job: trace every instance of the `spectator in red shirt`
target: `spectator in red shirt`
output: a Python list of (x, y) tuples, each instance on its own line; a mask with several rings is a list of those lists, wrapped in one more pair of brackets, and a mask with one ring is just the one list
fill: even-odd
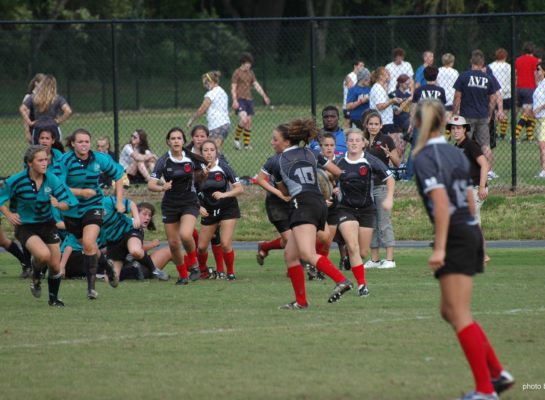
[(534, 75), (538, 64), (540, 60), (534, 55), (535, 49), (535, 45), (531, 42), (526, 42), (523, 46), (523, 55), (518, 57), (515, 62), (516, 80), (516, 85), (517, 107), (522, 108), (521, 112), (521, 116), (516, 126), (515, 135), (518, 141), (523, 128), (526, 127), (527, 140), (533, 141), (534, 137), (534, 129), (536, 121), (532, 111), (533, 98), (533, 93), (536, 87), (535, 79)]

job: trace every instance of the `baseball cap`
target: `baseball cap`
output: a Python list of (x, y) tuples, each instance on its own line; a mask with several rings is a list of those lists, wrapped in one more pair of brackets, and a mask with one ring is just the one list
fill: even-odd
[(370, 78), (370, 71), (366, 68), (364, 68), (358, 71), (356, 76), (358, 81), (363, 80), (369, 80)]
[(410, 77), (406, 74), (401, 74), (397, 79), (397, 83), (403, 83), (410, 79)]

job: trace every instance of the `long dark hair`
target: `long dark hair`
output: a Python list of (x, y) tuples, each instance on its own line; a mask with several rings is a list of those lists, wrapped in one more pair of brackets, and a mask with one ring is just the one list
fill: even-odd
[(147, 134), (143, 129), (135, 129), (137, 130), (133, 131), (137, 133), (139, 137), (140, 143), (138, 146), (138, 150), (140, 154), (145, 154), (147, 150), (150, 150), (148, 141)]
[(182, 128), (176, 127), (172, 127), (167, 133), (166, 138), (167, 143), (172, 133), (177, 131), (181, 133), (184, 141), (184, 145), (182, 148), (184, 152), (192, 161), (202, 163), (206, 163), (206, 160), (202, 156), (192, 152), (188, 145), (187, 139), (185, 133)]

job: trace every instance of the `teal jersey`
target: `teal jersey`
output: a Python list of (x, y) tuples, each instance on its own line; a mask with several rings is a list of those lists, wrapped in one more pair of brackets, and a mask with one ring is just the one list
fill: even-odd
[(54, 220), (51, 202), (51, 196), (55, 197), (58, 201), (68, 204), (68, 206), (73, 207), (77, 206), (78, 201), (68, 188), (62, 182), (62, 181), (51, 172), (47, 171), (43, 179), (42, 185), (38, 189), (35, 181), (30, 178), (28, 168), (6, 179), (4, 186), (0, 191), (0, 205), (10, 200), (10, 211), (18, 213), (23, 224), (43, 223)]
[(107, 154), (90, 151), (89, 156), (86, 160), (79, 159), (73, 151), (63, 155), (54, 167), (55, 174), (70, 188), (85, 189), (92, 189), (97, 193), (93, 196), (88, 198), (78, 196), (79, 203), (78, 206), (64, 213), (64, 216), (74, 218), (81, 218), (87, 211), (102, 208), (103, 193), (99, 185), (99, 178), (101, 173), (103, 173), (112, 179), (118, 181), (123, 175), (124, 171), (122, 166), (116, 162)]
[(51, 150), (51, 156), (50, 163), (48, 167), (48, 170), (54, 172), (55, 165), (57, 165), (64, 154), (60, 150), (53, 148)]
[[(116, 203), (116, 196), (103, 197), (103, 205), (102, 207), (104, 211), (103, 223), (101, 229), (101, 239), (105, 242), (115, 242), (119, 240), (133, 228), (133, 219), (125, 214), (118, 213), (115, 207)], [(126, 209), (126, 213), (130, 213), (131, 200), (127, 199), (123, 199), (123, 203)]]
[(61, 244), (60, 249), (62, 255), (67, 247), (71, 247), (73, 251), (78, 251), (83, 252), (83, 250), (82, 246), (73, 234), (69, 233), (67, 233), (64, 239)]

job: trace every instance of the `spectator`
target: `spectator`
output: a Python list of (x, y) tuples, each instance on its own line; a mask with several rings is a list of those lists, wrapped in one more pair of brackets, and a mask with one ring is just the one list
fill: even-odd
[[(404, 163), (404, 157), (406, 146), (410, 139), (409, 129), (410, 125), (410, 111), (412, 99), (411, 85), (412, 81), (409, 76), (405, 74), (401, 74), (397, 79), (397, 84), (394, 92), (390, 93), (390, 97), (396, 97), (403, 100), (399, 105), (394, 107), (394, 129), (396, 134), (392, 135), (399, 155), (400, 163)], [(399, 140), (399, 133), (401, 134), (401, 140)], [(398, 143), (396, 143), (396, 138), (398, 139)]]
[(353, 63), (353, 71), (346, 75), (343, 81), (343, 107), (344, 127), (345, 129), (350, 127), (350, 112), (346, 107), (348, 91), (357, 83), (357, 73), (364, 68), (364, 62), (361, 60), (355, 60)]
[(393, 115), (393, 105), (398, 105), (401, 103), (402, 99), (395, 97), (390, 99), (387, 93), (388, 82), (390, 78), (390, 75), (388, 71), (385, 67), (380, 67), (373, 71), (371, 81), (373, 84), (370, 93), (370, 109), (375, 109), (380, 113), (383, 124), (382, 131), (383, 133), (388, 134), (394, 132)]
[(489, 68), (501, 87), (501, 91), (503, 102), (503, 109), (505, 116), (504, 118), (500, 120), (500, 139), (505, 139), (508, 125), (509, 110), (511, 109), (511, 65), (506, 62), (508, 54), (506, 50), (502, 48), (498, 48), (495, 53), (495, 61), (489, 65)]
[(461, 74), (455, 83), (454, 87), (456, 91), (453, 106), (453, 113), (464, 117), (472, 127), (472, 135), (470, 132), (470, 137), (476, 140), (481, 147), (483, 153), (487, 159), (489, 166), (489, 178), (498, 177), (492, 170), (493, 160), (493, 155), (490, 145), (490, 135), (488, 124), (491, 117), (491, 111), (495, 108), (490, 106), (495, 102), (498, 108), (496, 118), (500, 120), (504, 118), (501, 97), (496, 95), (500, 88), (495, 78), (482, 71), (485, 64), (484, 54), (479, 50), (473, 50), (471, 60), (471, 69)]
[[(106, 136), (101, 136), (96, 141), (96, 147), (97, 151), (102, 153), (107, 154), (114, 160), (116, 155), (111, 151), (111, 144), (109, 138)], [(108, 188), (112, 186), (112, 180), (106, 173), (101, 173), (99, 177), (99, 184), (101, 188)], [(123, 179), (128, 181), (123, 184), (128, 187), (129, 181), (125, 174), (122, 179)]]
[(362, 124), (361, 119), (363, 114), (369, 107), (369, 96), (370, 90), (369, 86), (370, 78), (370, 73), (368, 69), (364, 68), (357, 72), (357, 83), (349, 89), (346, 101), (346, 108), (349, 112), (350, 120), (351, 125), (362, 129)]
[(254, 87), (257, 92), (261, 95), (266, 105), (270, 105), (270, 100), (261, 86), (256, 79), (254, 72), (251, 69), (254, 63), (253, 56), (249, 53), (242, 53), (240, 60), (240, 67), (235, 70), (232, 76), (231, 84), (232, 106), (239, 118), (239, 122), (235, 130), (234, 147), (238, 150), (241, 148), (240, 143), (240, 137), (243, 136), (244, 150), (251, 150), (250, 142), (252, 125), (252, 117), (254, 114), (254, 106), (251, 93), (251, 88)]
[(125, 170), (131, 183), (138, 183), (143, 181), (147, 182), (149, 180), (151, 171), (153, 171), (157, 159), (156, 155), (150, 151), (146, 132), (142, 129), (136, 129), (131, 135), (130, 142), (123, 147), (120, 155), (119, 162)]
[(52, 130), (55, 135), (55, 143), (60, 143), (61, 137), (61, 131), (59, 126), (71, 116), (72, 110), (64, 98), (57, 94), (57, 83), (55, 78), (51, 75), (46, 75), (36, 89), (36, 93), (31, 95), (25, 99), (19, 110), (24, 121), (31, 131), (32, 144), (38, 144), (38, 132), (44, 128), (48, 128)]
[(518, 141), (522, 131), (526, 126), (526, 134), (529, 141), (534, 140), (534, 134), (535, 120), (532, 111), (533, 92), (536, 87), (535, 76), (534, 76), (539, 60), (534, 54), (535, 50), (535, 45), (531, 42), (526, 42), (523, 46), (523, 50), (524, 54), (516, 59), (515, 63), (517, 107), (521, 112), (521, 116), (516, 126), (515, 133), (516, 140)]
[[(451, 118), (452, 114), (453, 103), (455, 91), (454, 84), (458, 78), (459, 74), (457, 70), (453, 68), (455, 60), (455, 56), (450, 53), (445, 53), (441, 59), (443, 66), (439, 68), (437, 77), (436, 84), (441, 87), (445, 90), (446, 100), (445, 108), (446, 112), (447, 120)], [(450, 133), (447, 128), (446, 132), (447, 138), (450, 138)]]
[(394, 48), (392, 52), (393, 61), (386, 65), (386, 68), (390, 74), (390, 80), (389, 85), (387, 91), (390, 94), (396, 90), (396, 85), (398, 77), (402, 75), (406, 75), (411, 79), (410, 83), (412, 84), (412, 79), (414, 75), (413, 69), (410, 63), (406, 61), (404, 61), (405, 57), (405, 50), (401, 48)]
[(423, 59), (423, 64), (418, 67), (415, 74), (415, 89), (421, 86), (426, 84), (426, 81), (424, 75), (424, 69), (429, 66), (432, 66), (434, 63), (434, 54), (433, 52), (428, 50), (429, 51), (425, 51), (422, 55)]
[(347, 150), (346, 140), (343, 129), (339, 125), (339, 111), (335, 106), (331, 105), (325, 107), (322, 111), (323, 129), (318, 133), (318, 137), (310, 142), (310, 148), (318, 154), (320, 151), (320, 138), (325, 133), (331, 133), (336, 139), (335, 155), (344, 154)]
[(533, 94), (533, 112), (536, 118), (537, 124), (537, 131), (540, 153), (540, 161), (542, 170), (538, 175), (539, 178), (545, 178), (545, 62), (541, 61), (537, 67), (536, 76), (536, 80), (539, 84)]
[[(45, 74), (41, 73), (37, 73), (31, 80), (29, 83), (27, 91), (23, 99), (22, 104), (31, 96), (35, 94), (38, 86), (44, 78)], [(25, 139), (27, 140), (28, 144), (32, 144), (32, 139), (30, 127), (24, 120), (24, 127)], [(34, 116), (32, 112), (29, 116), (30, 120), (34, 120)]]
[(207, 121), (211, 139), (215, 140), (218, 147), (220, 148), (229, 133), (231, 126), (228, 111), (228, 98), (227, 94), (219, 84), (221, 72), (217, 71), (209, 71), (202, 76), (202, 82), (207, 91), (204, 96), (203, 102), (199, 108), (188, 121), (187, 126), (189, 129), (194, 121), (206, 112), (207, 114)]

